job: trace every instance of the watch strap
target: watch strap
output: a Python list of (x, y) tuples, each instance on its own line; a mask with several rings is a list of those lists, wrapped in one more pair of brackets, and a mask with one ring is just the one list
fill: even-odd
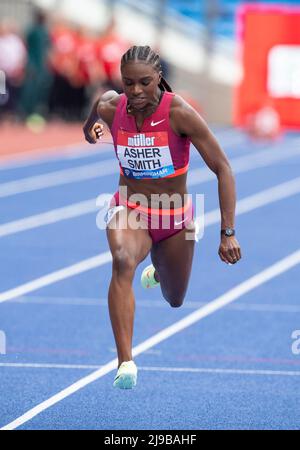
[(222, 229), (221, 230), (221, 235), (226, 235), (224, 236), (230, 237), (235, 235), (235, 230), (232, 228), (226, 227), (228, 228)]

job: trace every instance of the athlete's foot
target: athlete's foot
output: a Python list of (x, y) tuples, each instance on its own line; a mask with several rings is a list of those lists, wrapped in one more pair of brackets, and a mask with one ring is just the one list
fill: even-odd
[(137, 380), (137, 368), (133, 360), (129, 361), (126, 361), (121, 364), (117, 372), (117, 374), (114, 380), (113, 386), (122, 389), (131, 389), (136, 386)]
[(153, 288), (159, 285), (160, 284), (159, 279), (159, 277), (153, 265), (151, 264), (144, 269), (141, 276), (141, 283), (142, 287), (146, 289)]

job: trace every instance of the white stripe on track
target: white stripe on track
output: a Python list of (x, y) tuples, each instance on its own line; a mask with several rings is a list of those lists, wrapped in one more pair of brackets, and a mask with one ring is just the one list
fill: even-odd
[[(0, 237), (1, 237), (46, 225), (69, 219), (94, 212), (98, 209), (96, 206), (96, 199), (90, 199), (85, 201), (76, 203), (56, 209), (51, 210), (44, 213), (34, 215), (10, 222), (5, 223), (0, 225)], [(257, 164), (256, 166), (254, 155), (234, 159), (232, 165), (236, 173), (244, 172), (259, 167), (268, 165), (273, 162), (275, 163), (282, 160), (284, 154), (287, 158), (295, 154), (300, 155), (300, 150), (287, 150), (286, 153), (281, 151), (280, 154), (275, 154), (273, 159), (272, 153), (269, 151), (257, 158)], [(192, 177), (190, 185), (195, 185), (210, 180), (215, 179), (215, 175), (210, 171), (206, 169), (196, 169), (190, 172)], [(274, 195), (275, 200), (277, 192), (281, 191), (278, 195), (285, 196), (284, 189), (286, 186), (288, 194), (290, 189), (294, 189), (297, 194), (299, 177), (291, 181), (280, 184), (277, 190), (274, 188), (270, 188), (270, 195)], [(208, 224), (211, 216), (210, 215), (206, 218)], [(255, 199), (257, 194), (253, 194), (253, 202)], [(267, 190), (261, 193), (262, 198)], [(246, 204), (248, 203), (248, 196), (245, 200)], [(242, 203), (239, 207), (243, 208)], [(286, 156), (288, 153), (290, 156)]]
[[(233, 374), (250, 375), (264, 375), (287, 376), (300, 376), (300, 371), (274, 370), (248, 369), (234, 369), (212, 368), (199, 368), (177, 367), (160, 367), (142, 366), (138, 366), (139, 371), (169, 372), (199, 373)], [(17, 368), (24, 369), (22, 368), (45, 369), (55, 369), (78, 370), (96, 370), (102, 367), (99, 365), (74, 365), (66, 364), (20, 363), (0, 363), (0, 367), (7, 368)]]
[(85, 260), (80, 261), (80, 262), (57, 271), (51, 273), (9, 290), (2, 293), (0, 293), (0, 303), (2, 303), (36, 290), (73, 276), (75, 276), (82, 273), (98, 267), (107, 263), (111, 261), (111, 253), (108, 251), (101, 254)]
[[(172, 336), (183, 330), (227, 305), (259, 286), (278, 276), (300, 263), (300, 250), (295, 252), (241, 283), (194, 312), (154, 335), (140, 344), (134, 347), (132, 352), (133, 358)], [(118, 360), (114, 359), (97, 370), (86, 376), (42, 402), (13, 421), (1, 428), (1, 430), (14, 430), (49, 408), (93, 382), (101, 378), (118, 367)]]
[[(42, 148), (34, 150), (30, 150), (19, 153), (15, 153), (1, 156), (0, 159), (0, 170), (9, 170), (17, 167), (28, 166), (39, 164), (45, 162), (49, 162), (58, 158), (64, 159), (64, 157), (72, 152), (74, 155), (90, 151), (86, 149), (82, 150), (85, 144), (77, 143), (69, 144), (65, 146), (58, 146), (47, 148)], [(56, 152), (61, 152), (60, 154)]]
[[(60, 146), (42, 148), (0, 157), (0, 170), (9, 170), (20, 167), (26, 167), (57, 161), (68, 159), (74, 159), (87, 158), (97, 154), (111, 153), (113, 144), (112, 140), (106, 137), (107, 140), (102, 140), (96, 145), (91, 146), (83, 141), (77, 143)], [(236, 145), (247, 138), (245, 134), (233, 128), (231, 128), (224, 130), (213, 130), (213, 132), (219, 141), (225, 146), (231, 146)]]
[(2, 237), (32, 229), (70, 219), (98, 211), (99, 209), (96, 204), (96, 198), (76, 203), (63, 207), (47, 211), (47, 212), (34, 215), (10, 222), (6, 223), (0, 225), (0, 238)]
[[(82, 166), (57, 171), (0, 184), (0, 198), (8, 197), (14, 195), (48, 188), (92, 179), (104, 176), (115, 174), (119, 172), (119, 168), (116, 158), (107, 160)], [(289, 148), (283, 151), (281, 148), (277, 149), (267, 148), (267, 150), (262, 150), (254, 154), (238, 157), (230, 160), (232, 167), (235, 173), (242, 173), (255, 168), (262, 167), (288, 159), (295, 156), (300, 156), (298, 139), (296, 145), (293, 141), (289, 144)], [(188, 176), (188, 186), (196, 185), (201, 182), (209, 181), (215, 178), (215, 174), (206, 167), (190, 170)]]
[[(298, 194), (300, 191), (300, 177), (291, 180), (272, 187), (252, 195), (248, 196), (243, 199), (239, 200), (236, 205), (236, 216), (240, 215), (261, 207), (289, 197)], [(205, 226), (210, 226), (208, 225), (214, 224), (220, 221), (220, 212), (219, 208), (216, 209), (205, 214)], [(199, 223), (202, 223), (201, 217), (197, 217), (196, 219)]]
[(6, 155), (0, 157), (0, 171), (10, 170), (22, 167), (28, 167), (50, 163), (58, 161), (58, 162), (66, 160), (81, 159), (92, 157), (99, 154), (112, 153), (112, 142), (108, 140), (109, 141), (102, 141), (96, 146), (92, 146), (83, 142), (81, 143), (69, 144), (65, 146), (53, 147), (49, 148), (25, 151), (25, 152)]
[(80, 369), (87, 370), (91, 370), (98, 369), (102, 366), (100, 365), (77, 365), (67, 364), (37, 363), (0, 363), (0, 367), (9, 368), (34, 368), (32, 369), (38, 368), (45, 369), (43, 368), (50, 369), (73, 369), (80, 370)]
[[(23, 304), (47, 305), (64, 306), (68, 305), (70, 306), (107, 307), (107, 298), (98, 298), (80, 297), (76, 298), (72, 297), (40, 296), (22, 296), (10, 301), (12, 303), (25, 305)], [(230, 311), (256, 312), (285, 313), (300, 313), (300, 305), (294, 304), (252, 303), (247, 302), (243, 304), (234, 304), (226, 309)], [(169, 308), (168, 303), (161, 300), (153, 298), (148, 300), (137, 298), (136, 301), (139, 308)], [(185, 301), (180, 310), (187, 309), (196, 309), (206, 304), (208, 302), (193, 300)]]
[(182, 368), (160, 367), (139, 367), (140, 370), (147, 371), (175, 372), (200, 373), (208, 373), (223, 374), (227, 375), (228, 374), (251, 375), (273, 375), (280, 376), (300, 376), (300, 371), (293, 371), (271, 370), (266, 370), (244, 369), (234, 369), (212, 368)]
[[(236, 157), (230, 160), (230, 163), (234, 173), (237, 174), (244, 173), (259, 168), (270, 166), (294, 157), (300, 156), (300, 147), (299, 143), (294, 147), (295, 143), (294, 145), (283, 151), (282, 148), (275, 149), (267, 148), (253, 154)], [(190, 170), (188, 174), (188, 186), (193, 186), (202, 182), (206, 182), (215, 179), (215, 174), (206, 167), (202, 167), (202, 168)]]
[[(58, 281), (102, 265), (110, 261), (109, 252), (105, 252), (97, 256), (87, 259), (76, 264), (54, 272), (13, 289), (0, 293), (0, 303), (10, 300), (54, 283)], [(263, 191), (245, 198), (237, 202), (236, 212), (236, 216), (256, 209), (300, 192), (300, 176), (298, 178)], [(220, 221), (220, 212), (218, 208), (205, 214), (205, 226), (210, 226)], [(196, 217), (196, 220), (200, 225), (203, 221), (203, 217)]]
[(0, 184), (0, 198), (7, 197), (22, 193), (35, 191), (47, 188), (59, 186), (63, 185), (92, 179), (118, 173), (119, 169), (116, 159), (110, 159), (99, 162), (73, 168), (61, 170), (31, 177), (21, 179)]

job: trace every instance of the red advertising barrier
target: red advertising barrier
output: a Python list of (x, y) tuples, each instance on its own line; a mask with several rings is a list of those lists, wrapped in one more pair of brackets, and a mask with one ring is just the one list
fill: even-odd
[(240, 126), (253, 126), (256, 117), (259, 113), (266, 123), (266, 127), (275, 130), (276, 124), (285, 127), (300, 128), (300, 8), (293, 8), (265, 5), (249, 5), (245, 4), (238, 11), (238, 36), (240, 43), (241, 59), (243, 72), (241, 81), (236, 89), (234, 107), (234, 124)]

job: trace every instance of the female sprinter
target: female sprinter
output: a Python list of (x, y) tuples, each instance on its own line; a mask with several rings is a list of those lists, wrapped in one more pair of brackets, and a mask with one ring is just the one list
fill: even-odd
[[(205, 123), (196, 111), (179, 96), (174, 93), (162, 75), (159, 55), (148, 46), (133, 46), (121, 58), (121, 71), (124, 93), (120, 95), (114, 91), (108, 91), (95, 103), (83, 129), (86, 140), (93, 145), (103, 135), (103, 125), (97, 122), (101, 118), (110, 128), (120, 168), (119, 190), (115, 195), (107, 215), (107, 236), (112, 256), (112, 275), (108, 297), (110, 317), (115, 338), (119, 362), (119, 367), (113, 386), (123, 389), (135, 387), (137, 379), (137, 368), (132, 358), (132, 343), (135, 303), (132, 283), (137, 266), (150, 254), (153, 264), (145, 269), (142, 276), (143, 287), (152, 287), (159, 284), (164, 297), (172, 307), (180, 307), (184, 299), (191, 270), (195, 241), (188, 236), (193, 228), (193, 209), (190, 199), (186, 200), (187, 196), (186, 184), (190, 142), (194, 145), (209, 168), (217, 175), (221, 216), (221, 241), (218, 253), (222, 261), (228, 264), (235, 264), (241, 257), (240, 247), (235, 237), (234, 227), (235, 211), (235, 182), (228, 160)], [(175, 193), (182, 203), (164, 207), (162, 199), (172, 198)]]

